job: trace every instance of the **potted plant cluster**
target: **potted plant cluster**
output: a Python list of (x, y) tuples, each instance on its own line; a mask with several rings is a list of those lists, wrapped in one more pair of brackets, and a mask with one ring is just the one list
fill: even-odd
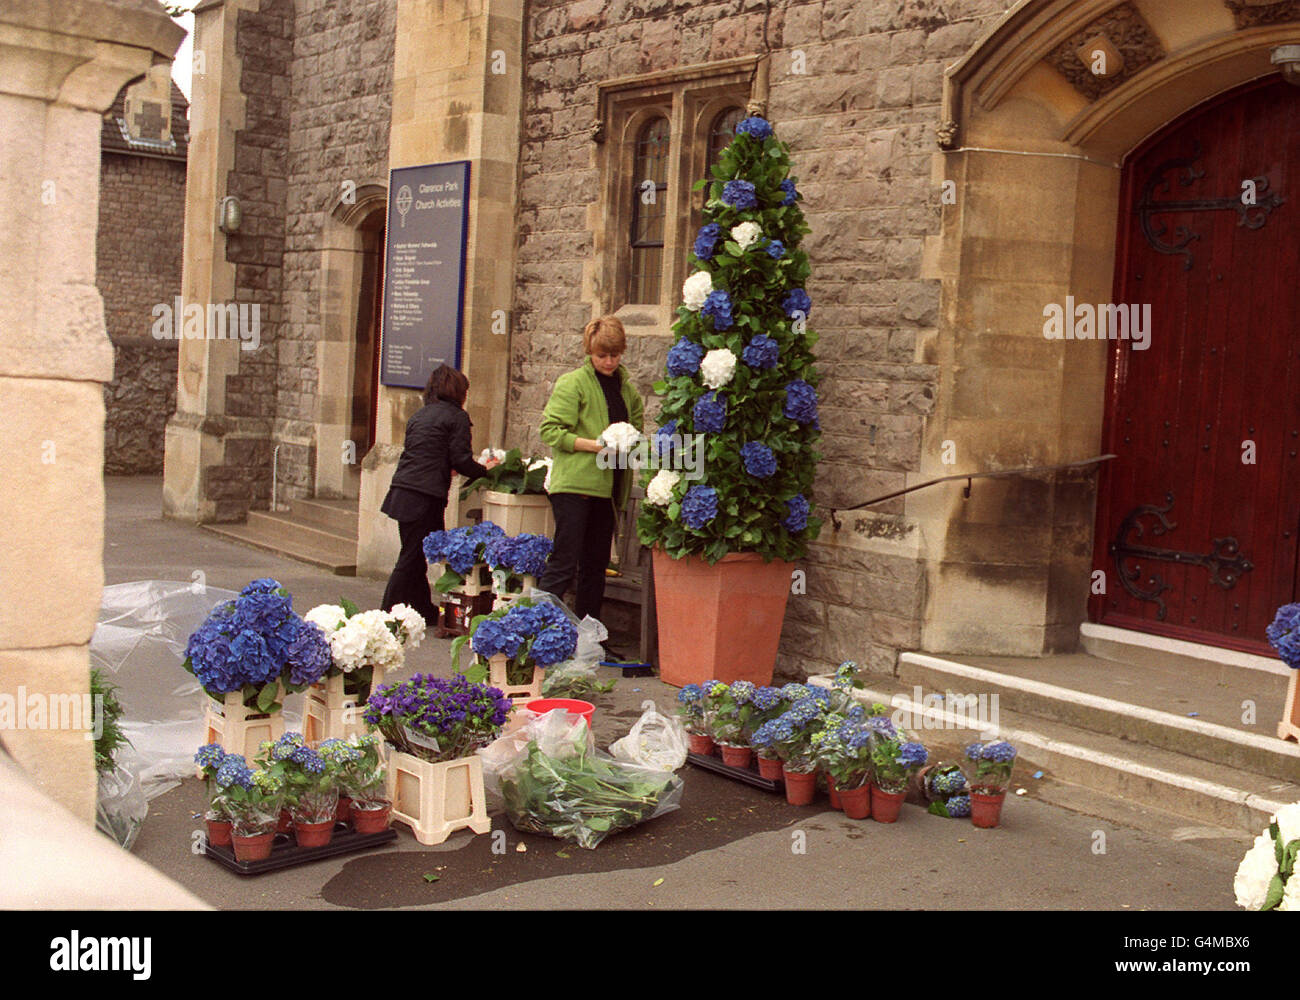
[(895, 822), (899, 815), (911, 775), (925, 765), (928, 759), (928, 751), (921, 743), (908, 739), (906, 733), (898, 729), (882, 711), (866, 720), (866, 726), (870, 731), (870, 753), (873, 770), (871, 794), (871, 817), (880, 822)]
[(381, 833), (389, 827), (391, 802), (387, 795), (386, 767), (381, 753), (382, 741), (374, 732), (352, 736), (347, 741), (329, 740), (322, 743), (319, 753), (337, 767), (340, 795), (348, 800), (348, 819), (359, 834)]
[(860, 705), (854, 705), (843, 715), (833, 713), (825, 717), (822, 729), (813, 735), (811, 742), (819, 769), (826, 774), (833, 807), (842, 809), (849, 818), (862, 819), (871, 817), (872, 778), (874, 774), (871, 751), (873, 730), (864, 723), (865, 709)]
[(422, 844), (440, 843), (452, 832), (465, 826), (480, 834), (491, 828), (486, 809), (481, 759), (474, 751), (496, 739), (509, 716), (512, 702), (497, 688), (473, 682), (460, 674), (449, 680), (419, 673), (403, 683), (382, 686), (371, 695), (364, 716), (389, 746), (387, 789), (392, 818), (409, 824)]
[(419, 613), (405, 604), (396, 604), (391, 611), (375, 610), (361, 611), (355, 603), (342, 598), (339, 603), (318, 605), (307, 612), (304, 618), (320, 627), (327, 637), (332, 662), (325, 675), (308, 689), (304, 727), (304, 737), (310, 744), (325, 739), (342, 739), (365, 730), (356, 707), (365, 703), (374, 687), (382, 682), (386, 673), (399, 670), (404, 666), (406, 654), (419, 646), (425, 635), (425, 622)]
[(467, 641), (476, 656), (476, 664), (466, 671), (466, 676), (475, 681), (488, 681), (518, 703), (540, 696), (546, 668), (572, 658), (577, 648), (578, 632), (563, 609), (554, 603), (522, 598), (505, 607), (475, 618), (471, 624), (471, 634), (453, 640), (451, 652), (454, 663), (459, 663), (459, 654)]
[(225, 788), (217, 785), (215, 779), (227, 755), (221, 744), (211, 743), (200, 747), (193, 758), (205, 785), (209, 804), (204, 817), (207, 830), (207, 842), (215, 846), (231, 846), (233, 820), (225, 795)]
[(956, 764), (940, 763), (921, 770), (922, 795), (928, 803), (928, 811), (933, 814), (953, 818), (965, 818), (971, 816), (971, 804), (969, 783), (962, 769)]
[(975, 742), (967, 746), (965, 751), (969, 767), (970, 802), (972, 823), (977, 827), (990, 828), (997, 826), (1017, 754), (1016, 748), (1006, 741)]
[(481, 464), (493, 456), (499, 462), (484, 476), (469, 482), (461, 489), (460, 500), (464, 501), (476, 490), (483, 489), (483, 519), (497, 524), (507, 534), (531, 533), (550, 536), (554, 534), (553, 516), (547, 494), (550, 488), (552, 459), (535, 455), (525, 459), (518, 448), (509, 450), (487, 449), (478, 457)]
[(430, 533), (422, 543), (426, 560), (439, 572), (432, 589), (446, 596), (440, 601), (441, 621), (436, 624), (439, 637), (458, 636), (466, 633), (469, 621), (475, 616), (491, 610), (493, 604), (491, 572), (485, 560), (485, 551), (490, 542), (505, 535), (504, 530), (491, 521), (485, 520), (478, 524)]
[(262, 769), (253, 770), (248, 766), (245, 756), (227, 753), (212, 778), (214, 801), (219, 800), (221, 808), (232, 822), (231, 839), (234, 856), (240, 862), (264, 860), (270, 856), (277, 830), (284, 797), (283, 780), (275, 773)]
[(284, 731), (280, 711), (284, 694), (303, 691), (319, 680), (332, 665), (330, 647), (323, 630), (294, 613), (290, 593), (273, 579), (259, 579), (246, 586), (235, 600), (218, 605), (188, 640), (184, 668), (195, 676), (209, 697), (206, 740), (250, 758), (263, 740), (274, 739)]
[(1296, 874), (1296, 861), (1300, 853), (1300, 802), (1283, 807), (1272, 816), (1268, 828), (1258, 836), (1243, 858), (1234, 879), (1234, 891), (1237, 906), (1254, 911), (1300, 911), (1300, 878)]
[[(789, 151), (762, 117), (741, 120), (711, 173), (703, 227), (695, 239), (692, 266), (673, 328), (677, 338), (668, 355), (666, 378), (653, 385), (662, 400), (654, 451), (660, 469), (643, 473), (646, 496), (637, 525), (641, 542), (652, 547), (660, 631), (661, 677), (678, 686), (708, 678), (771, 683), (792, 566), (819, 532), (820, 520), (812, 515), (812, 488), (820, 438), (813, 348), (818, 337), (806, 324), (812, 303), (804, 288), (811, 274), (807, 254), (798, 247), (807, 230), (790, 170)], [(692, 479), (674, 467), (682, 438), (703, 440), (703, 477)]]
[(546, 536), (526, 533), (514, 536), (504, 535), (492, 539), (484, 549), (484, 560), (491, 571), (495, 610), (504, 607), (528, 591), (543, 574), (553, 547), (552, 539)]

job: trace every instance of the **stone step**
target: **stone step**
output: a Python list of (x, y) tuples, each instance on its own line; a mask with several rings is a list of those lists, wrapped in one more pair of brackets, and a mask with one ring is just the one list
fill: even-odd
[[(1127, 701), (1100, 694), (1098, 690), (1117, 691), (1117, 664), (1080, 654), (1038, 659), (989, 658), (907, 653), (900, 654), (898, 680), (909, 693), (919, 687), (923, 696), (953, 694), (982, 696), (1000, 709), (1155, 748), (1285, 782), (1300, 780), (1300, 745), (1280, 740), (1269, 731), (1281, 714), (1285, 680), (1270, 673), (1245, 670), (1238, 680), (1238, 692), (1210, 693), (1210, 680), (1184, 668), (1180, 681), (1187, 693), (1205, 688), (1197, 703), (1223, 699), (1240, 704), (1240, 692), (1249, 692), (1256, 704), (1257, 724), (1254, 731), (1138, 703), (1143, 695), (1151, 702), (1170, 697), (1156, 668), (1141, 664), (1125, 664), (1122, 669), (1130, 683), (1123, 690)], [(1043, 675), (1070, 682), (1068, 686), (1039, 679)], [(1223, 707), (1220, 718), (1230, 718)]]
[(356, 576), (356, 539), (336, 534), (314, 526), (293, 521), (285, 514), (251, 511), (247, 522), (242, 524), (216, 524), (202, 525), (205, 530), (229, 540), (327, 569), (336, 575)]
[[(1191, 822), (1196, 827), (1217, 828), (1254, 836), (1266, 827), (1270, 816), (1284, 805), (1300, 799), (1300, 783), (1256, 774), (1106, 734), (1094, 732), (1000, 707), (996, 726), (980, 724), (963, 711), (954, 712), (914, 700), (912, 687), (898, 680), (872, 675), (857, 696), (865, 703), (881, 702), (931, 750), (931, 760), (964, 763), (963, 747), (975, 739), (1003, 738), (1013, 743), (1019, 752), (1012, 784), (1032, 789), (1037, 781), (1054, 781)], [(813, 678), (810, 683), (827, 685), (830, 678)], [(1069, 794), (1057, 802), (1069, 806)]]
[(357, 500), (343, 500), (310, 498), (294, 500), (291, 505), (290, 515), (294, 520), (322, 528), (335, 534), (356, 539), (359, 528), (359, 506)]

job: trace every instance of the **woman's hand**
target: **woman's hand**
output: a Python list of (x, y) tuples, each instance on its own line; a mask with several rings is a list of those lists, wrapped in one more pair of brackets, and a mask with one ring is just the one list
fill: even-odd
[(574, 445), (574, 450), (578, 452), (600, 453), (604, 448), (599, 442), (593, 439), (575, 438)]

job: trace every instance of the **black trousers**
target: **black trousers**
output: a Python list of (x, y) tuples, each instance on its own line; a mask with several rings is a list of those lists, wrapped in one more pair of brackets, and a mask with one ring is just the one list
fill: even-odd
[(538, 588), (562, 598), (572, 585), (576, 594), (574, 610), (579, 619), (588, 615), (599, 620), (615, 523), (614, 507), (611, 499), (564, 493), (552, 493), (550, 497), (556, 524), (554, 546)]
[(383, 594), (382, 609), (389, 612), (395, 604), (404, 603), (415, 609), (425, 620), (427, 627), (433, 628), (439, 614), (432, 601), (428, 578), (428, 567), (423, 550), (423, 541), (431, 532), (443, 530), (445, 506), (434, 503), (420, 519), (399, 521), (399, 534), (401, 542), (401, 551)]

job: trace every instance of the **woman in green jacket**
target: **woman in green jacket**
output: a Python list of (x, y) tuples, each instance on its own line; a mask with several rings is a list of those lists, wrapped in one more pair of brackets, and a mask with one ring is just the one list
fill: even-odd
[(611, 315), (590, 321), (583, 334), (587, 363), (557, 378), (539, 428), (540, 439), (553, 450), (553, 462), (549, 494), (556, 522), (555, 543), (539, 588), (562, 598), (572, 584), (576, 592), (574, 611), (581, 618), (587, 615), (599, 619), (616, 516), (626, 504), (634, 472), (628, 469), (601, 468), (596, 459), (603, 447), (597, 440), (612, 423), (626, 422), (642, 430), (644, 405), (620, 359), (626, 350), (626, 335), (621, 321)]

